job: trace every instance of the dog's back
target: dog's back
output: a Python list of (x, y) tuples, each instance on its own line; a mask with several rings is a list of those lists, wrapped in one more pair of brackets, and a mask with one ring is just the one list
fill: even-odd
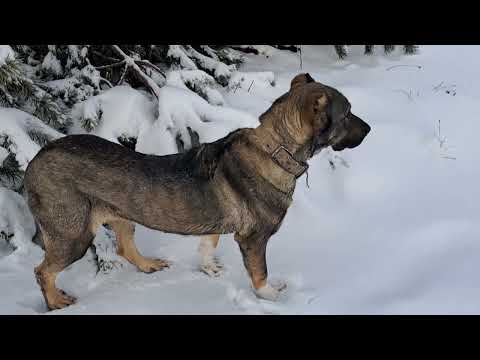
[[(212, 183), (215, 172), (224, 152), (239, 134), (239, 130), (213, 143), (203, 144), (184, 153), (161, 156), (148, 155), (131, 150), (123, 146), (92, 135), (70, 135), (57, 140), (44, 147), (30, 163), (26, 172), (24, 182), (29, 204), (34, 214), (39, 211), (41, 197), (47, 202), (54, 202), (56, 198), (74, 193), (86, 197), (91, 204), (98, 203), (109, 207), (122, 217), (158, 230), (181, 233), (187, 229), (195, 232), (191, 227), (198, 227), (199, 234), (205, 232), (200, 227), (209, 227), (209, 224), (218, 223), (219, 210), (222, 205), (217, 192)], [(210, 204), (207, 210), (193, 215), (192, 209), (205, 208), (206, 203)]]

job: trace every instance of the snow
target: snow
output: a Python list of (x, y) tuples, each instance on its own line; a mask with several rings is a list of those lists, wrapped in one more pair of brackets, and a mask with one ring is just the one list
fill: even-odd
[(5, 148), (1, 147), (0, 148), (0, 164), (6, 159), (9, 153), (8, 152)]
[(7, 59), (9, 59), (13, 60), (15, 57), (15, 55), (13, 49), (8, 45), (0, 45), (0, 66), (4, 65)]
[[(200, 142), (210, 142), (222, 137), (239, 127), (254, 127), (258, 125), (258, 120), (250, 114), (242, 112), (226, 106), (214, 106), (210, 104), (204, 99), (190, 91), (173, 87), (167, 85), (162, 88), (159, 100), (159, 106), (160, 112), (157, 123), (165, 124), (169, 132), (174, 135), (180, 133), (185, 142), (187, 148), (191, 146), (190, 141), (190, 137), (186, 129), (189, 127), (197, 132), (199, 136)], [(151, 140), (142, 142), (143, 146), (149, 146), (156, 134), (154, 130), (148, 134)], [(175, 152), (175, 149), (169, 150)]]
[(227, 80), (231, 75), (231, 73), (237, 68), (233, 65), (228, 65), (206, 56), (200, 53), (194, 49), (189, 45), (188, 51), (201, 65), (202, 68), (207, 69), (212, 72), (213, 72), (216, 78), (220, 78), (223, 77)]
[(60, 62), (51, 51), (45, 56), (45, 57), (41, 65), (41, 68), (47, 71), (49, 71), (56, 75), (61, 75), (63, 71), (63, 70), (62, 66)]
[(81, 120), (88, 118), (95, 118), (99, 110), (103, 111), (97, 127), (91, 133), (109, 140), (118, 143), (118, 137), (124, 135), (128, 137), (138, 137), (150, 127), (154, 120), (154, 104), (143, 94), (127, 86), (117, 86), (77, 104), (73, 108), (71, 114), (73, 125), (71, 129), (71, 133), (88, 133), (81, 127)]
[[(136, 150), (145, 153), (163, 155), (177, 152), (175, 137), (180, 133), (185, 141), (187, 148), (191, 146), (187, 126), (198, 132), (201, 142), (210, 142), (222, 137), (239, 127), (255, 127), (259, 122), (253, 115), (224, 106), (214, 106), (196, 94), (188, 90), (180, 81), (173, 81), (173, 85), (167, 85), (159, 89), (159, 100), (158, 105), (154, 104), (148, 96), (127, 86), (117, 86), (76, 105), (71, 114), (74, 124), (70, 133), (87, 133), (81, 126), (81, 120), (85, 118), (94, 118), (101, 107), (102, 115), (99, 124), (91, 133), (117, 143), (120, 136), (134, 137), (138, 140)], [(158, 116), (154, 113), (157, 105), (159, 110)], [(170, 82), (173, 77), (169, 76)]]
[[(480, 210), (477, 186), (479, 177), (477, 135), (479, 129), (479, 46), (421, 46), (418, 56), (402, 56), (399, 50), (386, 56), (377, 48), (374, 56), (364, 56), (362, 47), (350, 46), (348, 58), (339, 61), (331, 47), (302, 45), (302, 70), (298, 54), (264, 47), (270, 57), (247, 55), (240, 71), (245, 74), (273, 72), (275, 85), (242, 86), (235, 92), (228, 88), (221, 91), (227, 106), (215, 106), (178, 85), (162, 86), (158, 118), (151, 97), (127, 87), (113, 88), (77, 107), (79, 114), (100, 102), (103, 110), (103, 120), (93, 132), (114, 142), (122, 132), (138, 137), (137, 150), (164, 155), (175, 150), (172, 134), (188, 125), (198, 131), (202, 141), (213, 141), (239, 126), (255, 126), (255, 119), (288, 89), (291, 79), (300, 72), (309, 72), (314, 79), (339, 89), (351, 102), (353, 112), (371, 125), (372, 131), (358, 148), (335, 153), (324, 151), (310, 161), (308, 189), (304, 177), (299, 180), (292, 205), (280, 230), (269, 242), (267, 257), (270, 279), (286, 281), (288, 287), (277, 302), (260, 301), (253, 293), (238, 248), (231, 235), (222, 236), (217, 254), (226, 268), (220, 278), (210, 278), (199, 271), (198, 238), (163, 233), (137, 226), (135, 237), (140, 251), (147, 256), (167, 258), (174, 264), (170, 269), (152, 274), (144, 274), (122, 259), (113, 257), (119, 266), (108, 273), (96, 272), (90, 253), (60, 274), (56, 285), (78, 298), (78, 304), (51, 314), (479, 314), (480, 232), (478, 226)], [(42, 259), (42, 251), (33, 245), (26, 256), (2, 246), (0, 250), (0, 287), (10, 291), (0, 297), (0, 312), (11, 314), (46, 313), (43, 298), (33, 276), (33, 269)], [(8, 207), (18, 207), (9, 218), (10, 227), (31, 223), (15, 195), (4, 191), (0, 193), (0, 210), (8, 197)], [(0, 110), (0, 131), (13, 128), (17, 115)], [(24, 162), (36, 151), (25, 139)], [(33, 228), (27, 226), (19, 236), (24, 239), (31, 236)], [(327, 161), (337, 155), (335, 171)], [(103, 231), (95, 242), (106, 241)]]
[[(24, 254), (30, 249), (37, 250), (31, 240), (35, 232), (35, 225), (34, 220), (22, 196), (13, 191), (0, 187), (0, 233), (14, 235), (7, 241), (15, 250), (15, 252), (11, 259), (26, 255)], [(3, 257), (0, 249), (0, 259)]]
[(206, 100), (213, 105), (224, 105), (224, 100), (222, 95), (216, 88), (215, 81), (213, 77), (200, 70), (181, 70), (177, 71), (169, 71), (167, 75), (166, 84), (188, 90), (187, 83), (192, 88), (200, 89), (204, 94)]
[(48, 139), (55, 139), (60, 137), (63, 135), (46, 125), (40, 120), (34, 116), (20, 110), (9, 108), (0, 108), (0, 137), (7, 136), (11, 143), (8, 150), (16, 154), (16, 159), (19, 163), (21, 170), (25, 170), (30, 160), (34, 157), (41, 147), (28, 135), (28, 131), (34, 130), (35, 131), (45, 135)]
[(275, 84), (273, 72), (268, 71), (248, 73), (236, 71), (232, 76), (229, 81), (228, 87), (235, 92), (240, 88), (249, 92), (254, 87), (261, 87), (269, 89)]
[(195, 64), (185, 53), (182, 46), (178, 45), (170, 45), (167, 53), (167, 57), (177, 60), (182, 67), (183, 68), (191, 70), (195, 70), (198, 68)]

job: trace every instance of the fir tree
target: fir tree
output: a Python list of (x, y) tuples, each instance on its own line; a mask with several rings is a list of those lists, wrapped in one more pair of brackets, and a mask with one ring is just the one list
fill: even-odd
[(0, 106), (17, 108), (32, 114), (54, 128), (59, 129), (63, 127), (65, 123), (65, 117), (60, 107), (55, 102), (52, 96), (47, 93), (37, 84), (29, 78), (27, 76), (22, 68), (22, 62), (16, 59), (7, 59), (4, 65), (0, 66)]
[[(348, 56), (348, 45), (334, 45), (335, 50), (339, 58), (343, 59)], [(406, 55), (411, 55), (416, 53), (418, 49), (418, 46), (414, 45), (403, 45), (403, 50)], [(364, 53), (367, 55), (371, 55), (374, 51), (375, 45), (365, 45), (365, 49)], [(384, 50), (385, 54), (388, 54), (395, 50), (396, 45), (384, 45)]]
[(14, 152), (14, 146), (13, 142), (9, 136), (4, 134), (0, 134), (0, 185), (9, 189), (16, 191), (20, 190), (23, 178), (24, 173), (21, 169)]

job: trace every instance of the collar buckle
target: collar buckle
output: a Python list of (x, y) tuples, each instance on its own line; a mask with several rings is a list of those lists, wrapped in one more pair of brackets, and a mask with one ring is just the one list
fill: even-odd
[(295, 178), (299, 178), (301, 176), (307, 171), (309, 166), (306, 162), (300, 162), (294, 158), (293, 154), (281, 144), (273, 153), (271, 156), (275, 163), (289, 173), (295, 176)]

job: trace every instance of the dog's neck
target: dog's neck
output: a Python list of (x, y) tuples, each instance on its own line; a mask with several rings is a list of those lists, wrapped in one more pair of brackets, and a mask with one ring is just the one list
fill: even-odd
[(287, 133), (282, 134), (271, 126), (263, 122), (262, 125), (258, 127), (254, 130), (257, 139), (257, 143), (260, 148), (269, 155), (274, 163), (285, 171), (296, 179), (305, 173), (308, 169), (308, 165), (303, 158), (303, 151), (298, 151), (304, 148), (302, 145), (297, 143), (291, 136), (286, 135)]

